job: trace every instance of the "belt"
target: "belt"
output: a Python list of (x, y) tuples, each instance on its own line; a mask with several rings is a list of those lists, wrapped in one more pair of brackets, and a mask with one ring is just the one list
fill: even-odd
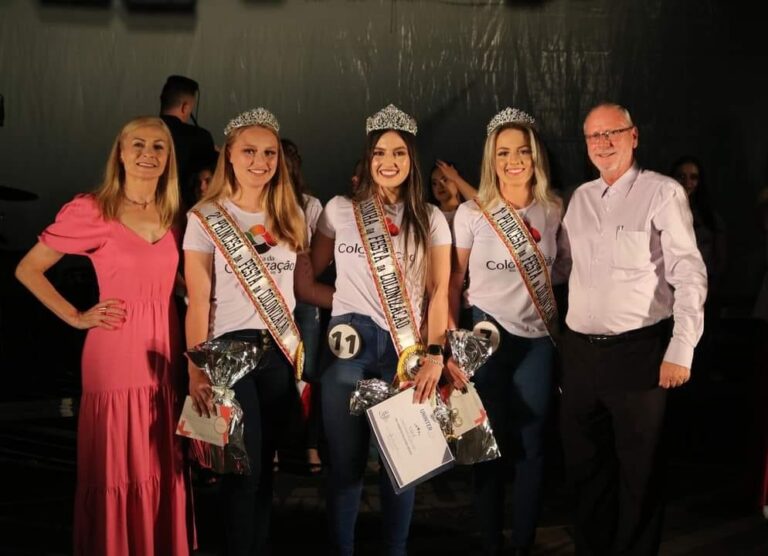
[(265, 351), (275, 348), (276, 345), (271, 335), (267, 329), (244, 329), (225, 333), (220, 338), (224, 338), (252, 342)]
[(592, 344), (605, 346), (630, 341), (646, 338), (655, 337), (669, 332), (672, 321), (671, 319), (665, 319), (652, 325), (612, 335), (586, 334), (571, 330), (569, 331), (575, 336)]

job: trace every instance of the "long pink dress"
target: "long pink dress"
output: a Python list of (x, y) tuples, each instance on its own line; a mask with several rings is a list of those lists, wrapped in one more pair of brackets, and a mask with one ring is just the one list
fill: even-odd
[(100, 299), (117, 298), (125, 302), (127, 316), (122, 328), (112, 331), (97, 328), (89, 329), (82, 354), (82, 395), (78, 418), (77, 455), (77, 483), (75, 499), (74, 553), (78, 555), (172, 556), (189, 554), (192, 511), (187, 495), (187, 475), (179, 437), (174, 434), (178, 414), (177, 393), (181, 347), (177, 317), (172, 294), (179, 256), (177, 231), (171, 230), (153, 245), (118, 221), (104, 221), (92, 196), (79, 196), (63, 207), (52, 224), (41, 234), (40, 241), (61, 253), (87, 255), (93, 263), (98, 280)]

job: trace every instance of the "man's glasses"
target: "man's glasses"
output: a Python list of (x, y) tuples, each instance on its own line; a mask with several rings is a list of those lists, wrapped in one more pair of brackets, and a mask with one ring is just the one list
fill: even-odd
[(610, 142), (618, 135), (634, 128), (634, 126), (630, 126), (624, 128), (599, 132), (584, 136), (586, 141), (591, 144), (596, 144), (603, 140)]

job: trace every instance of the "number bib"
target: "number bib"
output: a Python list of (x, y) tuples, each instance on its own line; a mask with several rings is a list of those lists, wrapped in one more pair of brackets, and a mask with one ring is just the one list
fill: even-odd
[(345, 360), (351, 359), (357, 356), (361, 349), (362, 345), (362, 340), (357, 330), (348, 324), (340, 323), (331, 328), (328, 334), (328, 342), (330, 350), (337, 358)]
[(475, 324), (472, 331), (475, 336), (485, 337), (491, 341), (491, 353), (495, 352), (498, 348), (500, 344), (500, 333), (497, 327), (491, 321), (483, 320), (485, 321), (480, 321)]

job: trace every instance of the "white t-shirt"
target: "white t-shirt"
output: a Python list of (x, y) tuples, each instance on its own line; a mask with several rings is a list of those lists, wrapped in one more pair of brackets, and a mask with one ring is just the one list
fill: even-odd
[(444, 215), (449, 226), (450, 227), (452, 227), (456, 212), (457, 208), (453, 210), (449, 211), (441, 211), (443, 215)]
[[(332, 316), (350, 313), (356, 313), (370, 316), (378, 326), (388, 330), (386, 320), (370, 270), (360, 234), (355, 219), (352, 200), (342, 196), (336, 196), (328, 202), (319, 220), (317, 228), (318, 233), (334, 240), (334, 253), (336, 269), (335, 291), (332, 307)], [(405, 250), (403, 235), (399, 233), (404, 208), (403, 203), (384, 206), (386, 216), (394, 226), (390, 226), (390, 233), (397, 232), (392, 238), (398, 261), (406, 277), (406, 287), (411, 296), (411, 303), (415, 314), (416, 326), (420, 327), (424, 292), (424, 281), (412, 276), (414, 270), (420, 267), (422, 262), (416, 258), (414, 246), (409, 246), (407, 264), (403, 262)], [(428, 204), (430, 219), (430, 246), (451, 245), (451, 234), (445, 218), (437, 207)]]
[(305, 209), (304, 207), (305, 218), (311, 234), (314, 234), (316, 229), (318, 220), (323, 209), (322, 205), (319, 199), (313, 196), (307, 194), (303, 194)]
[[(255, 307), (226, 261), (220, 250), (216, 248), (197, 215), (190, 211), (183, 241), (183, 250), (214, 253), (209, 334), (215, 338), (227, 332), (245, 329), (267, 329), (266, 325), (259, 315)], [(292, 251), (283, 243), (276, 243), (265, 228), (266, 212), (253, 213), (242, 210), (229, 200), (223, 200), (223, 205), (236, 222), (240, 229), (247, 232), (280, 291), (291, 313), (295, 307), (294, 284), (294, 272), (296, 264), (296, 253)]]
[[(515, 335), (532, 338), (545, 336), (548, 332), (532, 301), (528, 291), (507, 248), (483, 215), (475, 201), (467, 201), (458, 208), (454, 222), (455, 244), (457, 248), (471, 249), (468, 266), (469, 276), (468, 300), (470, 304), (493, 316), (504, 329)], [(547, 268), (550, 272), (557, 252), (557, 235), (561, 218), (561, 208), (552, 204), (548, 211), (539, 202), (535, 201), (527, 207), (516, 211), (528, 224), (534, 238), (540, 238), (537, 244), (545, 259)], [(491, 207), (491, 211), (498, 207), (498, 203)]]

